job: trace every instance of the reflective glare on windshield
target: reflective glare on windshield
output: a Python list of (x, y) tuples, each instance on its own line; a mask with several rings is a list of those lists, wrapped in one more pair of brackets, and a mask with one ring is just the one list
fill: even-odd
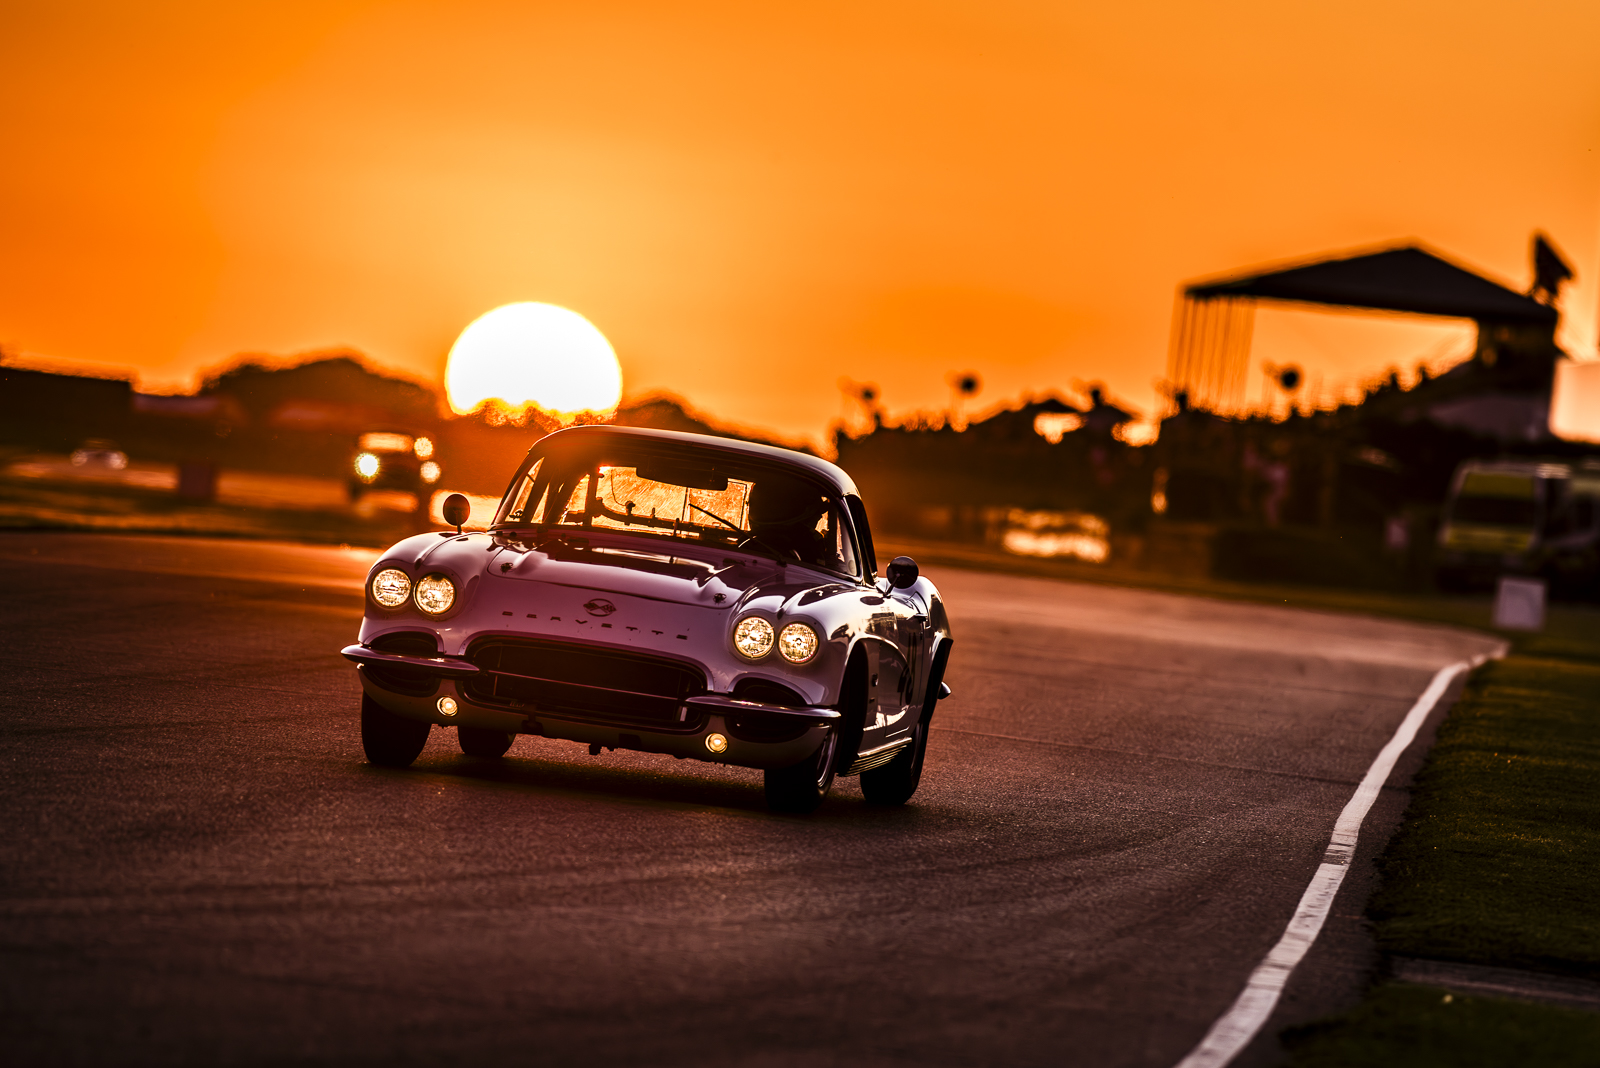
[(496, 525), (577, 527), (592, 530), (612, 530), (744, 549), (783, 560), (805, 563), (848, 574), (856, 575), (858, 556), (841, 504), (802, 479), (780, 473), (738, 476), (679, 461), (638, 460), (634, 465), (605, 464), (583, 467), (555, 462), (548, 457), (537, 460), (506, 500)]

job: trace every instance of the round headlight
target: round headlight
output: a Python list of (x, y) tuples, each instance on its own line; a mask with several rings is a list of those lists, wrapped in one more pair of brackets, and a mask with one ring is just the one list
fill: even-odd
[(371, 582), (371, 591), (374, 601), (387, 608), (395, 608), (405, 603), (411, 593), (411, 581), (404, 572), (394, 569), (387, 569), (378, 573)]
[(791, 623), (782, 630), (778, 642), (779, 650), (784, 659), (792, 663), (804, 663), (814, 656), (819, 646), (818, 634), (811, 627), (803, 623)]
[(453, 605), (456, 595), (456, 589), (450, 579), (443, 575), (434, 574), (425, 577), (417, 583), (415, 597), (416, 604), (423, 611), (433, 615), (439, 615), (448, 611)]
[(774, 630), (770, 623), (764, 619), (756, 616), (747, 616), (736, 624), (733, 636), (734, 645), (739, 653), (748, 659), (757, 659), (767, 654), (774, 644)]
[(354, 463), (357, 474), (363, 479), (369, 481), (376, 477), (381, 465), (378, 457), (371, 452), (364, 452), (357, 456)]

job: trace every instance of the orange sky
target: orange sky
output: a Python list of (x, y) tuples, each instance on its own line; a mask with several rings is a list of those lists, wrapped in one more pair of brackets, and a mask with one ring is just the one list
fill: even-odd
[[(1600, 274), (1600, 3), (1572, 2), (1127, 3), (843, 4), (509, 4), (470, 2), (58, 3), (0, 5), (0, 342), (11, 352), (136, 369), (145, 388), (181, 388), (234, 354), (355, 345), (380, 364), (437, 382), (452, 339), (476, 315), (511, 300), (551, 301), (584, 313), (615, 343), (630, 393), (669, 387), (716, 416), (812, 439), (842, 411), (839, 377), (877, 381), (893, 414), (948, 404), (947, 371), (974, 368), (987, 380), (979, 405), (1096, 379), (1139, 409), (1155, 409), (1175, 288), (1182, 279), (1413, 236), (1524, 289), (1531, 230), (1550, 232), (1577, 268), (1563, 338), (1570, 352), (1593, 358)], [(1367, 374), (1458, 354), (1468, 335), (1458, 323), (1275, 310), (1260, 315), (1254, 360), (1299, 361), (1329, 393)]]

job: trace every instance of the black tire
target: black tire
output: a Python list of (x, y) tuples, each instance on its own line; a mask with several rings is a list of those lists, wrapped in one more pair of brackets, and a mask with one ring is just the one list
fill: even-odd
[(363, 695), (361, 707), (361, 729), (363, 746), (369, 762), (375, 765), (394, 768), (405, 768), (412, 764), (426, 745), (431, 728), (431, 723), (398, 716), (385, 709), (369, 696)]
[(915, 729), (912, 743), (906, 747), (886, 765), (860, 773), (859, 780), (863, 795), (869, 803), (888, 806), (904, 805), (915, 792), (920, 782), (929, 731), (928, 721), (924, 716)]
[(839, 750), (839, 732), (836, 727), (828, 731), (826, 739), (813, 756), (792, 767), (766, 770), (764, 775), (765, 795), (768, 807), (774, 811), (801, 814), (814, 812), (829, 793), (836, 773)]
[(458, 730), (458, 742), (463, 753), (473, 757), (493, 759), (503, 756), (511, 746), (515, 736), (512, 732), (477, 727), (461, 726)]

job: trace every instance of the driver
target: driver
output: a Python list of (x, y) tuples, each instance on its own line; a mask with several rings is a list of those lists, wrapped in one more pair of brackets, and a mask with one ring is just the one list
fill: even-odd
[(795, 479), (768, 477), (752, 487), (749, 502), (749, 518), (751, 533), (781, 554), (793, 553), (800, 562), (811, 564), (825, 564), (829, 559), (830, 538), (816, 528), (829, 507), (827, 499), (812, 486)]

